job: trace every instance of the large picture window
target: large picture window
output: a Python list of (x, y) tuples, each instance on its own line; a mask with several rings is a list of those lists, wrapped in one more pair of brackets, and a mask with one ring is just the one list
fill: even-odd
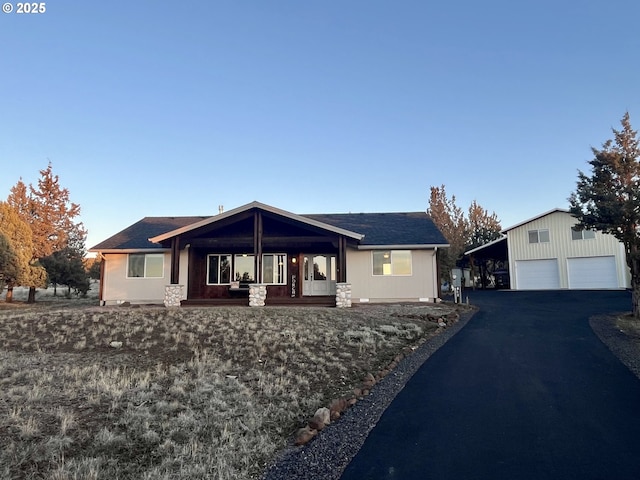
[(385, 251), (372, 251), (373, 269), (373, 275), (379, 275), (383, 276), (392, 275), (412, 275), (412, 260), (411, 251), (407, 250), (389, 250)]
[(127, 278), (162, 278), (164, 273), (164, 254), (129, 254), (128, 259)]
[(287, 259), (285, 254), (264, 254), (262, 258), (262, 278), (264, 283), (269, 284), (278, 284), (282, 285), (287, 283), (286, 278), (286, 269)]
[(208, 255), (207, 270), (207, 284), (211, 285), (222, 284), (229, 284), (231, 281), (231, 255), (225, 254), (213, 254)]
[(246, 283), (254, 283), (256, 278), (255, 271), (255, 259), (254, 255), (246, 254), (240, 255), (235, 255), (234, 277), (235, 281)]

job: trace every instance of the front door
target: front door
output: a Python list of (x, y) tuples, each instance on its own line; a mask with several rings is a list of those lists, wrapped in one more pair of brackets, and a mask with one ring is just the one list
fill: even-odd
[(326, 254), (318, 254), (314, 255), (303, 255), (303, 288), (302, 295), (307, 296), (335, 295), (336, 291), (336, 255)]

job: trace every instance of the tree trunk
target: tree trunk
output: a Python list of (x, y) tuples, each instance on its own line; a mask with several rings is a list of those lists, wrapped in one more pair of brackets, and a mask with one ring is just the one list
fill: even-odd
[(27, 303), (35, 303), (35, 299), (36, 289), (35, 287), (29, 287), (29, 290)]
[(5, 300), (6, 303), (10, 303), (13, 302), (13, 286), (8, 286)]

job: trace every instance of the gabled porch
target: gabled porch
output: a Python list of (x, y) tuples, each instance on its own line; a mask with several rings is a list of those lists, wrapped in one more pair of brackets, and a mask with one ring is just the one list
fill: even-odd
[(180, 285), (180, 257), (187, 253), (187, 273), (181, 277), (187, 279), (185, 305), (251, 305), (258, 289), (265, 305), (336, 305), (337, 285), (346, 283), (347, 248), (355, 248), (362, 235), (253, 202), (248, 205), (154, 238), (150, 240), (171, 249), (171, 285)]

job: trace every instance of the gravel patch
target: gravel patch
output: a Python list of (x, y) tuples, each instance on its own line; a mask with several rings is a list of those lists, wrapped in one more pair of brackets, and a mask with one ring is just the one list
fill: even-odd
[(461, 314), (459, 321), (438, 335), (427, 341), (399, 363), (396, 369), (374, 386), (369, 394), (350, 408), (335, 422), (328, 426), (309, 443), (303, 447), (290, 446), (283, 451), (263, 476), (261, 480), (280, 480), (296, 478), (312, 478), (316, 480), (337, 480), (364, 443), (369, 433), (373, 429), (388, 406), (425, 361), (461, 329), (474, 316), (475, 310)]
[(592, 329), (600, 339), (622, 363), (626, 366), (640, 379), (640, 342), (639, 342), (623, 332), (617, 327), (616, 320), (619, 315), (601, 315), (590, 318), (589, 322)]

